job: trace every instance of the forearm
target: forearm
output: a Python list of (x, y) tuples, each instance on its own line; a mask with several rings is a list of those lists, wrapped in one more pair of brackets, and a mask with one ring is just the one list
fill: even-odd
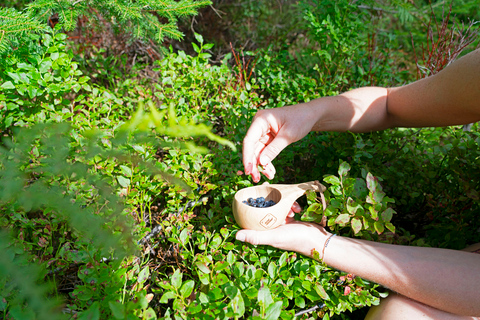
[(404, 86), (390, 88), (372, 87), (365, 87), (352, 90), (337, 96), (320, 98), (306, 103), (310, 116), (317, 119), (312, 131), (341, 131), (366, 132), (385, 129), (392, 127), (425, 127), (457, 125), (480, 121), (480, 48), (460, 59), (436, 74)]
[(337, 96), (331, 97), (324, 97), (311, 101), (306, 104), (312, 114), (317, 120), (312, 129), (314, 131), (338, 131), (367, 132), (386, 129), (392, 126), (392, 122), (387, 111), (387, 97), (388, 89), (379, 87), (364, 87), (349, 91)]
[(480, 285), (480, 255), (460, 251), (432, 248), (417, 247), (390, 245), (362, 240), (339, 237), (333, 237), (325, 251), (324, 261), (332, 267), (381, 284), (405, 296), (444, 311), (471, 316), (480, 316), (480, 293), (478, 289)]

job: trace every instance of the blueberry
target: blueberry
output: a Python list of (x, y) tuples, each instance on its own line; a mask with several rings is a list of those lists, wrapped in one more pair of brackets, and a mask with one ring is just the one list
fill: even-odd
[(257, 197), (256, 199), (252, 198), (248, 198), (247, 200), (242, 201), (242, 203), (244, 203), (250, 206), (258, 208), (266, 208), (272, 206), (276, 204), (276, 202), (272, 200), (268, 200), (268, 201), (263, 197)]

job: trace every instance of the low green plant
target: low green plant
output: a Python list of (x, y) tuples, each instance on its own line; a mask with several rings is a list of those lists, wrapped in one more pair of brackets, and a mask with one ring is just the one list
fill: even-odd
[[(138, 74), (127, 74), (128, 69), (116, 69), (127, 57), (104, 58), (100, 49), (89, 58), (101, 67), (97, 76), (66, 49), (66, 38), (56, 30), (33, 36), (27, 51), (23, 46), (5, 60), (6, 67), (1, 75), (0, 118), (5, 141), (2, 146), (0, 176), (10, 189), (0, 189), (7, 202), (0, 202), (0, 226), (9, 231), (0, 241), (7, 252), (0, 267), (0, 313), (5, 319), (51, 316), (49, 300), (54, 297), (64, 303), (65, 318), (96, 319), (186, 319), (250, 318), (255, 319), (359, 318), (366, 307), (377, 304), (386, 294), (381, 286), (327, 267), (319, 261), (264, 246), (253, 246), (235, 241), (236, 224), (230, 208), (236, 190), (254, 185), (243, 173), (240, 144), (258, 108), (283, 106), (338, 92), (340, 86), (319, 83), (314, 72), (306, 72), (318, 56), (303, 57), (306, 51), (271, 52), (261, 57), (251, 52), (233, 53), (234, 65), (228, 65), (229, 55), (220, 61), (212, 54), (217, 50), (197, 34), (191, 55), (173, 50), (153, 66), (137, 64)], [(469, 133), (457, 128), (431, 129), (395, 129), (369, 134), (335, 133), (313, 133), (285, 149), (275, 160), (277, 174), (272, 183), (296, 183), (324, 177), (327, 208), (321, 207), (314, 192), (299, 200), (305, 208), (303, 219), (319, 222), (324, 214), (330, 231), (343, 235), (406, 245), (429, 245), (459, 249), (478, 240), (478, 201), (478, 124)], [(401, 35), (390, 31), (385, 13), (378, 44), (390, 39), (391, 43), (372, 64), (363, 48), (353, 53), (352, 60), (357, 62), (348, 80), (349, 85), (365, 85), (374, 76), (381, 83), (399, 83), (413, 74), (399, 76), (390, 70), (405, 69), (407, 64), (389, 51), (402, 43)], [(46, 279), (51, 285), (34, 286), (31, 291), (23, 289), (39, 279)], [(16, 282), (15, 272), (30, 272), (33, 276)], [(346, 13), (356, 19), (363, 16), (348, 5)], [(349, 31), (330, 19), (338, 34)], [(252, 16), (268, 8), (263, 5), (246, 13)], [(119, 241), (101, 241), (111, 235), (120, 241), (120, 249), (112, 250)], [(50, 76), (55, 77), (40, 88), (39, 83)], [(339, 64), (340, 70), (352, 62), (347, 59)], [(93, 224), (83, 225), (93, 216)], [(359, 40), (352, 34), (348, 41)], [(35, 89), (41, 94), (29, 96)], [(305, 40), (303, 30), (297, 35)], [(340, 13), (345, 2), (339, 2)], [(359, 68), (369, 71), (362, 75)]]
[(186, 229), (180, 230), (170, 229), (174, 237), (169, 240), (179, 244), (182, 259), (194, 262), (189, 268), (190, 272), (186, 273), (177, 268), (168, 278), (162, 277), (155, 282), (158, 288), (152, 291), (161, 294), (160, 303), (167, 305), (165, 319), (181, 319), (191, 317), (202, 319), (227, 319), (247, 317), (254, 319), (293, 319), (299, 311), (317, 305), (322, 305), (315, 313), (325, 319), (348, 310), (352, 311), (356, 306), (373, 305), (379, 303), (379, 297), (384, 295), (378, 286), (354, 276), (345, 274), (327, 267), (320, 262), (291, 253), (264, 247), (257, 247), (234, 242), (233, 231), (226, 228), (221, 228), (219, 233), (213, 233), (204, 228), (194, 230)]
[[(388, 204), (396, 202), (392, 198), (388, 197), (383, 190), (378, 178), (374, 177), (370, 172), (363, 171), (364, 178), (355, 178), (349, 177), (348, 173), (351, 168), (347, 162), (341, 162), (338, 171), (338, 176), (332, 175), (325, 176), (323, 180), (330, 186), (325, 193), (325, 198), (327, 205), (325, 209), (321, 203), (315, 201), (311, 201), (317, 199), (315, 195), (309, 195), (308, 199), (311, 204), (301, 219), (305, 221), (312, 221), (320, 223), (326, 218), (326, 224), (332, 232), (341, 232), (346, 235), (355, 235), (369, 239), (372, 233), (382, 234), (386, 228), (393, 233), (395, 233), (395, 227), (391, 222), (393, 215), (397, 212)], [(341, 228), (346, 226), (352, 229), (346, 231)]]

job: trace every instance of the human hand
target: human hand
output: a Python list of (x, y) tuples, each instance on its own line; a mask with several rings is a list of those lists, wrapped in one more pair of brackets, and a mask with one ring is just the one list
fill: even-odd
[(271, 162), (286, 146), (301, 139), (309, 133), (315, 123), (315, 117), (311, 114), (310, 109), (307, 104), (300, 104), (298, 105), (272, 109), (267, 109), (258, 111), (243, 141), (243, 162), (246, 174), (252, 176), (254, 182), (260, 182), (260, 173), (257, 167), (259, 165), (263, 167), (262, 173), (269, 179), (273, 178), (276, 172), (275, 168)]
[(248, 230), (244, 229), (237, 232), (236, 239), (243, 242), (247, 242), (254, 245), (269, 245), (283, 250), (294, 251), (309, 257), (313, 257), (313, 250), (321, 252), (326, 240), (331, 234), (326, 231), (322, 226), (314, 223), (302, 222), (294, 220), (294, 214), (301, 211), (300, 206), (295, 202), (288, 215), (284, 224), (274, 229), (263, 231)]

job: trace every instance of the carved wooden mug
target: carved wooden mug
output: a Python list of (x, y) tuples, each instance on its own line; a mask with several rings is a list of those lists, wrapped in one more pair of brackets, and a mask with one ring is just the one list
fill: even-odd
[[(321, 193), (323, 198), (323, 193), (327, 188), (321, 184), (317, 180), (298, 184), (267, 184), (250, 187), (239, 190), (235, 195), (233, 203), (233, 209), (234, 217), (239, 226), (245, 229), (258, 230), (267, 230), (276, 228), (284, 222), (294, 202), (308, 190), (314, 190)], [(272, 200), (277, 204), (264, 208), (252, 207), (242, 202), (250, 198), (257, 198), (264, 197), (265, 201)]]

